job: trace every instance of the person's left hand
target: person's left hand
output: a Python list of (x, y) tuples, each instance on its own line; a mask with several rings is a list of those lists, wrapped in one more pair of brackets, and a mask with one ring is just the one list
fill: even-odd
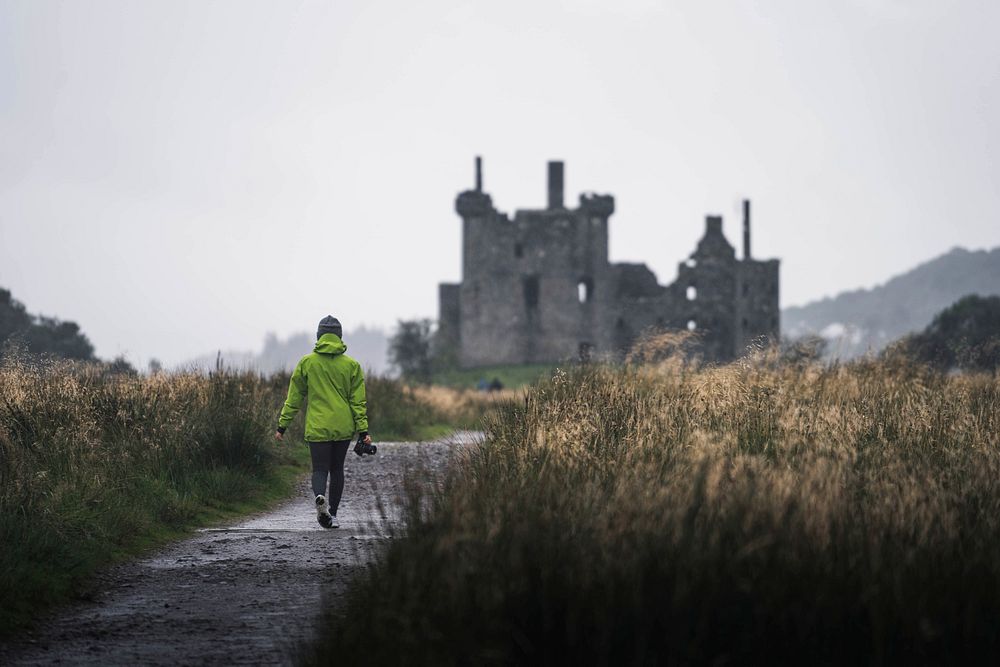
[(275, 431), (275, 439), (279, 441), (283, 441), (283, 433), (279, 431)]

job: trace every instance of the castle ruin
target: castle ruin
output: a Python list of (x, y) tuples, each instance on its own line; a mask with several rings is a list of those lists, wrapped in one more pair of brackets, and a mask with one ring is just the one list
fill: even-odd
[(482, 161), (476, 157), (476, 189), (459, 193), (455, 205), (463, 224), (462, 283), (440, 285), (439, 331), (456, 346), (458, 362), (462, 367), (557, 362), (593, 356), (621, 357), (644, 331), (678, 329), (697, 332), (705, 360), (724, 362), (742, 356), (749, 345), (777, 341), (780, 332), (778, 294), (779, 260), (754, 260), (750, 253), (750, 204), (744, 200), (743, 251), (741, 260), (722, 233), (722, 216), (707, 215), (705, 233), (688, 259), (679, 264), (677, 281), (663, 287), (646, 264), (608, 262), (608, 222), (615, 209), (612, 195), (582, 194), (575, 209), (564, 205), (564, 163), (548, 162), (548, 206), (544, 209), (518, 209), (512, 218), (496, 209), (482, 186)]

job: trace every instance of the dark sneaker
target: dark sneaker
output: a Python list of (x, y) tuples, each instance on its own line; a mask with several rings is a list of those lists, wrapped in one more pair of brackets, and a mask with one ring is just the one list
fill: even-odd
[(328, 528), (335, 527), (335, 521), (329, 511), (328, 504), (325, 497), (322, 495), (317, 495), (315, 501), (317, 512), (317, 519), (321, 526)]

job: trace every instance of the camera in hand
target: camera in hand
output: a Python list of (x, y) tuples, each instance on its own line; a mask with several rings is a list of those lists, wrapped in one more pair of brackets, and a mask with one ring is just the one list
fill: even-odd
[(359, 456), (367, 455), (375, 455), (377, 452), (377, 447), (373, 444), (366, 444), (363, 438), (359, 437), (353, 451)]

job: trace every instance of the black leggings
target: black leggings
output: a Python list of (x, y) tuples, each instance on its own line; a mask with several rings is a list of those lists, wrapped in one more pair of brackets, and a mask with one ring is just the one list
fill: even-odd
[[(326, 495), (331, 514), (336, 515), (341, 499), (344, 486), (344, 463), (351, 440), (340, 440), (342, 441), (309, 442), (313, 470), (312, 475), (312, 488), (314, 495)], [(327, 478), (328, 474), (330, 478), (329, 496), (326, 492)]]

